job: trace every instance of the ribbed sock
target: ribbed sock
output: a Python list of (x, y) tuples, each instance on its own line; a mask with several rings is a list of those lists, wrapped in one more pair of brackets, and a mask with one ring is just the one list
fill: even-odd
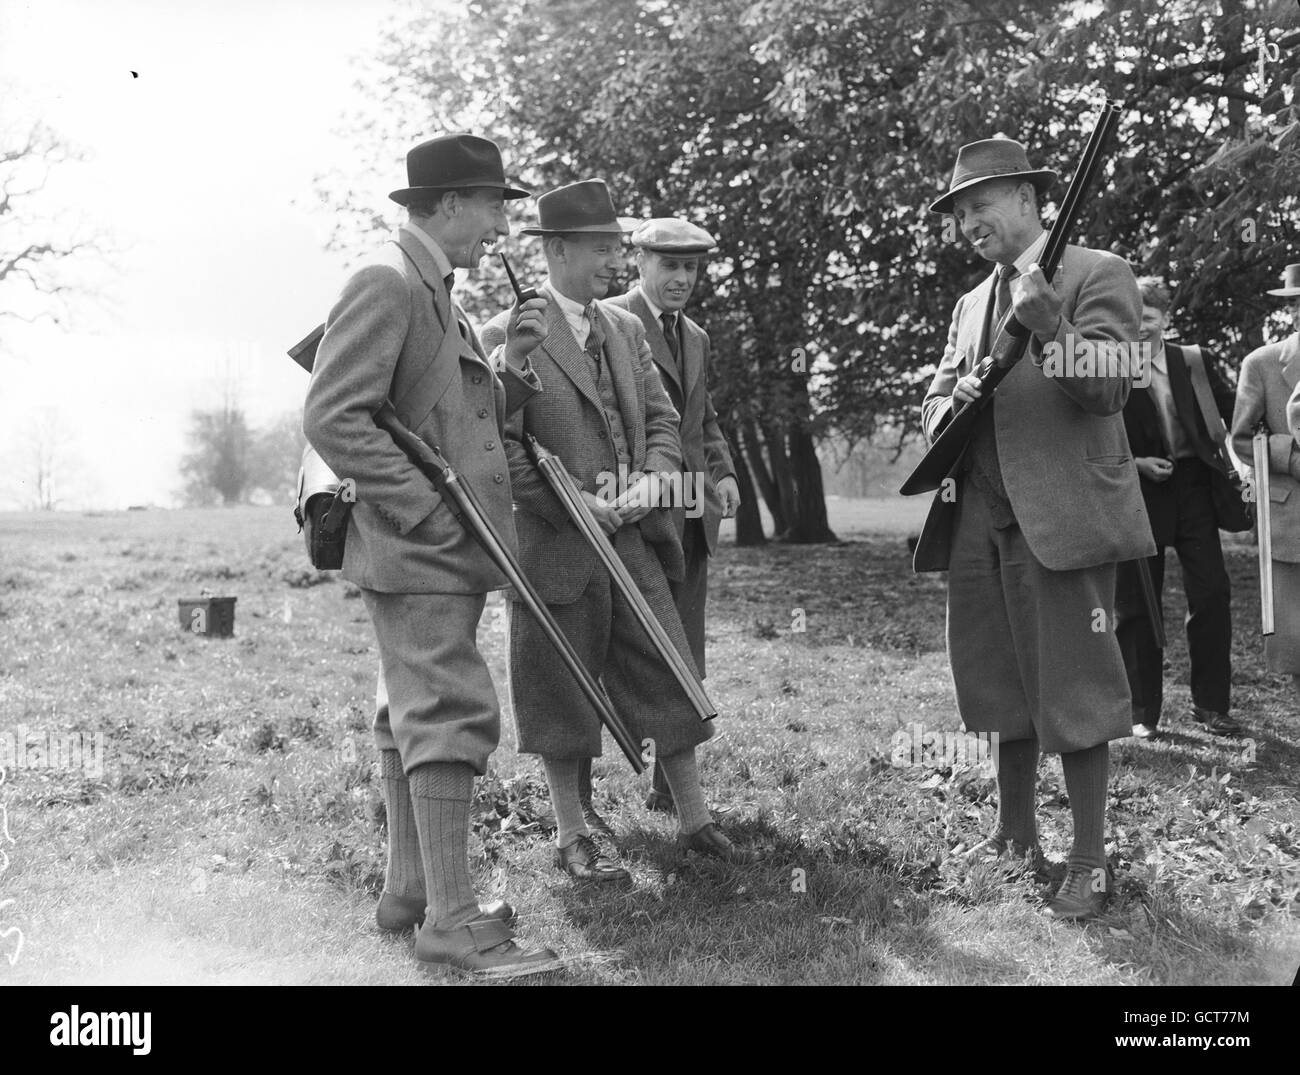
[(1021, 740), (998, 742), (997, 775), (999, 820), (998, 831), (1001, 836), (1025, 846), (1032, 845), (1038, 841), (1035, 815), (1037, 771), (1039, 756), (1039, 746), (1037, 738)]
[(569, 846), (580, 836), (589, 834), (580, 799), (579, 783), (580, 759), (571, 758), (561, 759), (542, 757), (550, 792), (552, 807), (555, 813), (557, 826), (556, 845), (560, 849)]
[(592, 758), (578, 758), (578, 780), (579, 800), (581, 805), (586, 808), (591, 806), (593, 793), (592, 776)]
[(1091, 748), (1062, 754), (1061, 760), (1074, 823), (1074, 840), (1068, 864), (1097, 868), (1105, 868), (1105, 814), (1109, 768), (1109, 754), (1108, 743), (1101, 743)]
[(426, 890), (419, 841), (410, 794), (410, 787), (397, 750), (382, 750), (380, 754), (381, 787), (386, 809), (388, 832), (388, 852), (384, 888), (390, 894), (409, 899), (425, 899)]
[(423, 862), (428, 903), (427, 920), (440, 929), (456, 928), (480, 913), (470, 873), (468, 857), (469, 817), (474, 770), (468, 763), (435, 762), (418, 766), (410, 773), (410, 791)]
[(680, 832), (687, 835), (695, 833), (713, 820), (706, 805), (698, 771), (695, 751), (693, 747), (672, 755), (658, 757), (658, 762), (668, 782), (676, 805)]

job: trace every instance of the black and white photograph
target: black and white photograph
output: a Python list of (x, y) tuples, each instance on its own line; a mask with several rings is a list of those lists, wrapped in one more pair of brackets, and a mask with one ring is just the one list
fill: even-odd
[[(1300, 975), (1300, 4), (1292, 0), (28, 0), (0, 0), (0, 984), (24, 989), (26, 1035), (51, 1054), (170, 1056), (190, 986), (249, 1017), (279, 1002), (249, 986), (406, 986), (507, 1009), (473, 986), (527, 987), (559, 1008), (562, 987), (847, 986), (913, 987), (1103, 987), (1031, 994), (1036, 1012), (1105, 997), (1081, 1045), (1245, 1053), (1264, 1042), (1264, 1008)], [(394, 994), (343, 990), (364, 1021)], [(965, 1010), (983, 1023), (1008, 1004), (981, 990)]]

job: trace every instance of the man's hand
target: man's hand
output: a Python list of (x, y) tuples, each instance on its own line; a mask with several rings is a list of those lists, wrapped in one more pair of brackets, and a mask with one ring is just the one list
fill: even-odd
[(716, 489), (722, 502), (723, 518), (734, 518), (741, 503), (741, 497), (736, 479), (732, 476), (728, 475), (717, 482)]
[(507, 322), (505, 358), (511, 365), (522, 367), (530, 353), (547, 337), (546, 310), (548, 299), (540, 295), (521, 304), (516, 303)]
[(1160, 457), (1136, 457), (1135, 463), (1141, 476), (1156, 483), (1162, 483), (1171, 477), (1175, 466), (1170, 460)]
[(623, 523), (636, 523), (654, 508), (658, 506), (659, 486), (658, 475), (650, 475), (640, 474), (611, 504)]
[(1026, 272), (1012, 278), (1010, 285), (1014, 314), (1020, 323), (1044, 340), (1049, 340), (1055, 337), (1061, 319), (1062, 301), (1048, 282), (1037, 264), (1031, 264)]
[(612, 536), (622, 523), (623, 519), (618, 510), (608, 503), (586, 491), (582, 491), (582, 498), (590, 510), (603, 531), (608, 536)]
[(971, 403), (978, 399), (982, 394), (980, 386), (980, 378), (972, 373), (960, 378), (954, 388), (952, 396), (954, 409), (964, 404)]

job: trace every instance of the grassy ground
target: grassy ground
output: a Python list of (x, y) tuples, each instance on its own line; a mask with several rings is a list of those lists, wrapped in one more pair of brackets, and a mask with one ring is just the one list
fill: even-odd
[[(612, 748), (598, 765), (598, 803), (614, 824), (635, 886), (615, 893), (576, 890), (555, 869), (535, 817), (543, 792), (535, 760), (516, 755), (510, 717), (491, 773), (479, 786), (472, 851), (483, 898), (505, 896), (524, 912), (524, 935), (573, 956), (569, 980), (586, 983), (1289, 983), (1300, 960), (1300, 751), (1296, 700), (1261, 666), (1251, 548), (1233, 545), (1235, 709), (1250, 728), (1251, 744), (1213, 738), (1178, 718), (1162, 743), (1113, 743), (1109, 850), (1118, 885), (1107, 921), (1077, 929), (1041, 918), (1041, 889), (956, 865), (948, 849), (994, 823), (993, 781), (976, 767), (891, 764), (893, 735), (919, 721), (928, 731), (958, 729), (943, 643), (943, 579), (911, 574), (904, 539), (923, 504), (832, 501), (838, 547), (723, 550), (713, 569), (708, 687), (723, 716), (701, 755), (704, 783), (732, 836), (772, 847), (769, 862), (751, 870), (674, 860), (671, 822), (640, 808), (644, 790)], [(0, 983), (416, 983), (408, 942), (373, 930), (373, 903), (382, 880), (383, 814), (367, 728), (377, 658), (368, 618), (351, 587), (310, 570), (283, 509), (0, 517), (0, 733), (103, 733), (103, 773), (11, 767), (0, 793), (9, 825), (0, 870)], [(203, 639), (180, 629), (176, 601), (206, 588), (239, 596), (234, 639)], [(1061, 861), (1070, 823), (1058, 760), (1042, 765), (1038, 812), (1048, 855)], [(1184, 604), (1172, 570), (1168, 703), (1175, 716), (1187, 707), (1185, 646), (1176, 629)], [(495, 598), (481, 628), (484, 650), (503, 684), (503, 618)]]

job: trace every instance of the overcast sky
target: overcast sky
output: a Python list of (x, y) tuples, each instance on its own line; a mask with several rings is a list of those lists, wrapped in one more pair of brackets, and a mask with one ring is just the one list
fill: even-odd
[[(389, 17), (412, 6), (409, 0), (0, 0), (0, 126), (11, 129), (37, 117), (85, 152), (86, 161), (60, 167), (32, 208), (85, 231), (103, 231), (120, 250), (110, 275), (87, 264), (70, 270), (98, 283), (103, 302), (76, 304), (68, 326), (0, 324), (0, 451), (5, 455), (0, 507), (22, 507), (30, 495), (22, 434), (30, 414), (51, 406), (72, 436), (80, 473), (70, 490), (74, 505), (119, 508), (135, 503), (170, 504), (180, 481), (176, 470), (191, 409), (215, 400), (227, 371), (235, 373), (251, 420), (259, 423), (300, 405), (307, 378), (283, 353), (323, 317), (343, 278), (343, 260), (324, 251), (325, 224), (314, 204), (312, 178), (351, 157), (339, 129), (344, 113), (360, 105), (351, 58), (372, 48)], [(403, 185), (405, 146), (394, 147), (392, 174), (377, 180), (384, 191)]]

